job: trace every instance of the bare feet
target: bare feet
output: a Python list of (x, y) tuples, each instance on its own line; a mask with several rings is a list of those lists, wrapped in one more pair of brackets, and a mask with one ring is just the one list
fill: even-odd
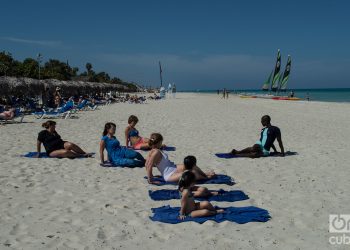
[(224, 213), (224, 209), (219, 209), (215, 211), (218, 213)]
[(208, 179), (209, 177), (209, 179), (214, 177), (216, 175), (214, 171), (210, 170), (212, 171), (210, 171), (206, 173), (207, 177)]
[(237, 150), (233, 149), (231, 152), (231, 154), (236, 155), (237, 154)]

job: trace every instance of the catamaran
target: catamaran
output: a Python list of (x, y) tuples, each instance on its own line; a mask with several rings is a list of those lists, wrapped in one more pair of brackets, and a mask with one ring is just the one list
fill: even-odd
[[(270, 91), (270, 93), (268, 94), (250, 95), (240, 95), (241, 98), (259, 98), (279, 100), (300, 100), (300, 98), (294, 97), (284, 96), (280, 96), (279, 93), (282, 92), (286, 92), (287, 88), (287, 85), (290, 73), (291, 67), (291, 57), (292, 56), (288, 55), (287, 63), (283, 74), (282, 76), (280, 72), (281, 64), (281, 54), (279, 49), (278, 48), (277, 58), (274, 70), (271, 72), (266, 82), (263, 83), (262, 90), (265, 91)], [(276, 94), (271, 94), (271, 92), (273, 92)]]

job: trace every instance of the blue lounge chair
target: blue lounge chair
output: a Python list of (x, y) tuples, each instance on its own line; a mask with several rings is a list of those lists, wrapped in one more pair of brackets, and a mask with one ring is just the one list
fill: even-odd
[(49, 118), (49, 117), (56, 118), (62, 118), (66, 119), (70, 117), (71, 113), (72, 108), (73, 110), (74, 105), (72, 101), (68, 101), (64, 106), (59, 108), (55, 111), (50, 111), (44, 110), (40, 112), (31, 113), (38, 119)]

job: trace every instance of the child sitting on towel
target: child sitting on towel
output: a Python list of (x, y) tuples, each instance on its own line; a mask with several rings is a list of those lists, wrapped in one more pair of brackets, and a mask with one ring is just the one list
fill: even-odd
[(180, 193), (181, 201), (181, 207), (180, 212), (179, 219), (184, 220), (188, 216), (195, 217), (199, 217), (212, 216), (218, 213), (222, 213), (225, 211), (222, 209), (218, 209), (214, 208), (210, 202), (206, 201), (199, 202), (195, 202), (191, 189), (194, 185), (196, 181), (195, 174), (187, 170), (182, 175), (179, 181), (179, 185), (178, 189)]
[[(194, 197), (208, 197), (216, 195), (220, 194), (219, 193), (218, 191), (210, 191), (205, 187), (194, 186), (190, 188), (193, 193)], [(191, 171), (193, 168), (197, 163), (196, 157), (191, 155), (184, 157), (184, 166), (186, 170)], [(208, 174), (203, 173), (203, 177), (205, 178), (209, 175), (212, 177), (216, 174), (213, 172), (206, 173)]]

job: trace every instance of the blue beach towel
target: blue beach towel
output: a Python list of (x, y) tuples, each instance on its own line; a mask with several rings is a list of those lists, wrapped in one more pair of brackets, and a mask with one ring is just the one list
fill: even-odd
[[(195, 182), (198, 184), (224, 184), (232, 186), (234, 183), (233, 179), (229, 176), (221, 174), (217, 174), (219, 175), (215, 175), (214, 177), (210, 179), (202, 180)], [(161, 182), (160, 184), (154, 184), (159, 186), (164, 185), (176, 185), (179, 183), (175, 182), (166, 182), (161, 176), (153, 177), (153, 180)], [(143, 178), (147, 179), (147, 176)]]
[(112, 163), (108, 161), (104, 163), (100, 163), (101, 168), (102, 167), (111, 168), (141, 168), (144, 166), (137, 167), (133, 167), (123, 166), (115, 165)]
[[(233, 155), (230, 153), (216, 153), (215, 155), (219, 158), (229, 159), (236, 158), (243, 158), (245, 157), (234, 155)], [(285, 151), (285, 156), (289, 156), (296, 155), (299, 153), (295, 152), (287, 151), (286, 153)], [(279, 157), (279, 155), (272, 152), (271, 151), (270, 155), (266, 156), (261, 156), (264, 157)]]
[(196, 222), (201, 224), (209, 220), (214, 221), (218, 223), (225, 221), (229, 221), (239, 223), (237, 224), (242, 224), (250, 222), (267, 222), (271, 218), (267, 210), (251, 206), (247, 207), (232, 207), (222, 208), (226, 211), (224, 213), (213, 215), (215, 216), (201, 217), (193, 218), (189, 216), (182, 220), (178, 219), (180, 207), (170, 207), (169, 205), (156, 208), (152, 208), (153, 215), (149, 217), (152, 221), (156, 221), (166, 223), (174, 224), (191, 221)]
[[(21, 155), (21, 157), (32, 158), (37, 158), (35, 157), (37, 154), (37, 152), (29, 152), (23, 155)], [(48, 156), (45, 152), (41, 152), (40, 154), (40, 158), (55, 158), (53, 157)], [(78, 159), (87, 158), (85, 157), (79, 157), (76, 159), (80, 158)], [(90, 153), (93, 155), (96, 153)]]
[[(231, 202), (240, 201), (249, 199), (249, 198), (244, 192), (237, 190), (229, 191), (225, 191), (221, 189), (218, 191), (219, 195), (212, 196), (208, 197), (200, 197), (202, 198), (195, 197), (196, 200), (201, 201), (207, 200), (210, 201), (214, 201)], [(163, 190), (157, 190), (153, 191), (149, 190), (149, 196), (150, 196), (152, 200), (158, 201), (163, 200), (180, 199), (180, 194), (178, 190), (171, 190), (165, 189)]]
[[(161, 149), (164, 151), (176, 151), (176, 147), (171, 146), (167, 146)], [(151, 149), (139, 149), (136, 151), (148, 151)]]

